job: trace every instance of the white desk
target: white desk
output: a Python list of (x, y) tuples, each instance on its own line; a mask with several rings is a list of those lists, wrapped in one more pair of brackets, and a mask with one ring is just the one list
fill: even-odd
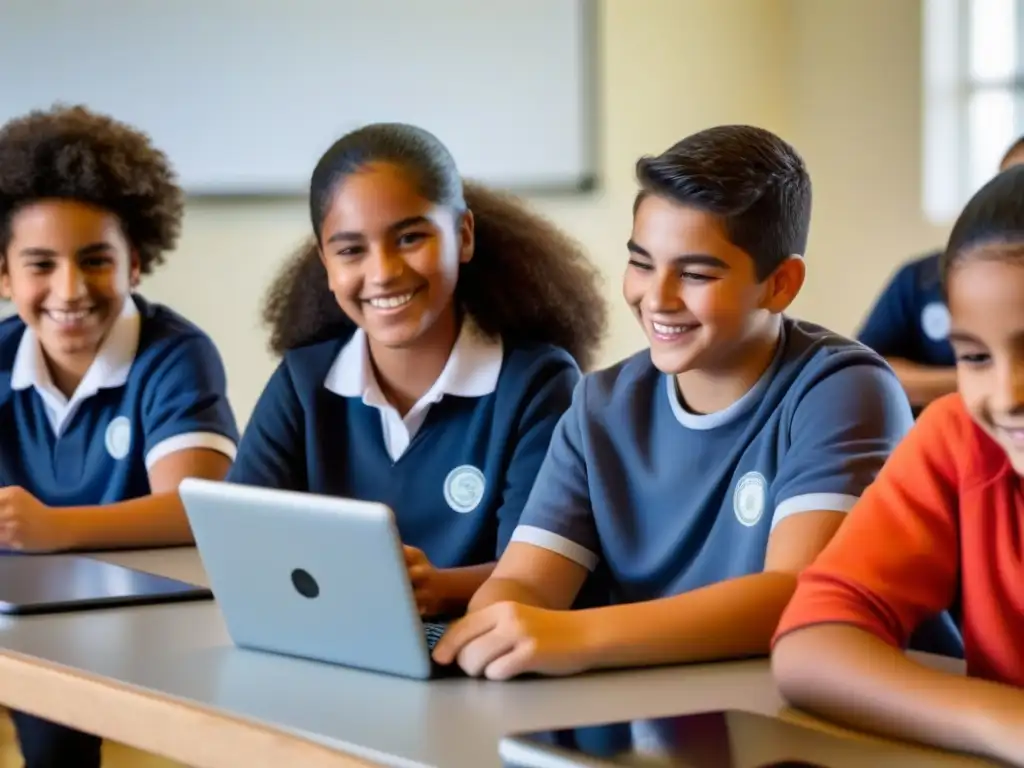
[[(398, 766), (442, 766), (446, 768), (483, 768), (500, 765), (496, 742), (507, 732), (730, 708), (773, 714), (783, 709), (765, 660), (586, 675), (573, 678), (496, 683), (465, 679), (419, 682), (239, 649), (232, 646), (215, 603), (174, 604), (17, 618), (0, 618), (0, 702), (195, 766), (363, 766), (367, 762)], [(196, 583), (206, 583), (198, 555), (191, 549), (103, 554), (102, 559)], [(942, 755), (928, 765), (968, 765), (980, 762)]]

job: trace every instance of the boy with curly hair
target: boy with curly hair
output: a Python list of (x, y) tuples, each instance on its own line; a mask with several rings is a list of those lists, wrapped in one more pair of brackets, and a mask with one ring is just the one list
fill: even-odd
[[(238, 433), (226, 393), (226, 378), (220, 355), (206, 334), (171, 310), (134, 294), (141, 276), (150, 273), (176, 244), (183, 210), (183, 196), (166, 157), (134, 128), (83, 108), (59, 106), (16, 118), (0, 128), (0, 296), (12, 302), (17, 314), (0, 322), (0, 504), (0, 549), (38, 551), (171, 545), (191, 542), (191, 533), (176, 490), (184, 476), (223, 479), (235, 455)], [(100, 739), (20, 713), (12, 713), (27, 768), (100, 765)]]

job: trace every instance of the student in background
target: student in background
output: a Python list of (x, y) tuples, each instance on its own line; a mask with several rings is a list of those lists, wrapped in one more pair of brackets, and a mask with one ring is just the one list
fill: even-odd
[(554, 425), (569, 404), (581, 367), (590, 364), (605, 326), (605, 308), (593, 270), (575, 243), (512, 199), (463, 182), (448, 150), (430, 133), (406, 124), (371, 124), (343, 137), (324, 154), (311, 176), (310, 207), (314, 239), (286, 268), (272, 287), (264, 316), (272, 328), (271, 347), (284, 357), (256, 406), (228, 480), (233, 482), (384, 502), (394, 509), (420, 611), (425, 616), (460, 614), (507, 544), (545, 454)]
[[(185, 476), (223, 479), (235, 452), (237, 429), (225, 392), (225, 373), (217, 350), (204, 333), (174, 312), (133, 293), (141, 277), (161, 264), (178, 239), (183, 198), (165, 156), (133, 128), (82, 108), (56, 108), (14, 119), (0, 129), (0, 295), (10, 300), (18, 313), (0, 324), (0, 548), (27, 552), (183, 544), (192, 539), (176, 490)], [(27, 768), (86, 767), (100, 765), (100, 739), (20, 713), (12, 713)]]
[[(942, 262), (943, 282), (951, 314), (950, 339), (957, 359), (958, 391), (929, 405), (834, 540), (804, 575), (780, 626), (773, 654), (774, 670), (784, 695), (795, 704), (857, 727), (1001, 759), (1024, 767), (1024, 505), (1020, 482), (1024, 471), (1024, 232), (1024, 166), (1005, 171), (975, 194), (952, 231)], [(905, 656), (901, 648), (923, 617), (950, 604), (961, 597), (968, 677), (933, 670)]]
[[(782, 315), (803, 285), (805, 248), (811, 211), (811, 183), (802, 160), (790, 146), (768, 131), (746, 126), (722, 126), (691, 135), (659, 156), (642, 158), (622, 293), (650, 340), (650, 349), (583, 379), (553, 437), (550, 451), (510, 544), (490, 578), (472, 599), (469, 615), (451, 627), (433, 651), (439, 664), (458, 662), (467, 673), (502, 680), (522, 673), (567, 674), (590, 668), (711, 660), (767, 653), (772, 632), (794, 588), (797, 574), (821, 550), (912, 423), (909, 406), (896, 378), (878, 355), (822, 328)], [(617, 606), (568, 611), (588, 573), (604, 572)]]
[[(858, 335), (860, 341), (885, 357), (899, 377), (916, 412), (932, 401), (956, 390), (955, 358), (947, 337), (950, 325), (949, 314), (941, 290), (939, 272), (940, 252), (935, 252), (903, 265), (889, 283), (877, 301)], [(1001, 171), (1024, 162), (1024, 137), (1020, 137), (1006, 152), (1000, 164)]]

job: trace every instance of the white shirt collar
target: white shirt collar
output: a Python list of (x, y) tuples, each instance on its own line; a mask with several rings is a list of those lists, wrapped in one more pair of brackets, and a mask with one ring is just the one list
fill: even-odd
[(31, 328), (26, 328), (19, 343), (11, 373), (11, 388), (16, 391), (34, 387), (42, 398), (55, 433), (59, 435), (79, 404), (102, 389), (123, 386), (126, 382), (138, 348), (140, 329), (140, 316), (134, 300), (129, 295), (122, 309), (100, 346), (92, 363), (70, 399), (66, 398), (54, 384), (37, 337)]
[[(500, 338), (492, 339), (483, 335), (468, 316), (464, 321), (447, 363), (436, 381), (421, 399), (420, 403), (437, 402), (445, 395), (473, 398), (485, 396), (495, 391), (503, 363), (503, 344)], [(352, 338), (340, 351), (326, 377), (324, 384), (327, 389), (342, 397), (360, 397), (369, 405), (381, 405), (380, 389), (374, 374), (365, 332), (358, 328)]]

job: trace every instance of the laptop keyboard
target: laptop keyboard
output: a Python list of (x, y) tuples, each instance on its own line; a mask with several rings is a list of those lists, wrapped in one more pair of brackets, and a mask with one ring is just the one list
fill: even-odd
[(423, 627), (427, 645), (428, 651), (432, 651), (440, 639), (447, 629), (447, 625), (442, 623), (424, 622)]

